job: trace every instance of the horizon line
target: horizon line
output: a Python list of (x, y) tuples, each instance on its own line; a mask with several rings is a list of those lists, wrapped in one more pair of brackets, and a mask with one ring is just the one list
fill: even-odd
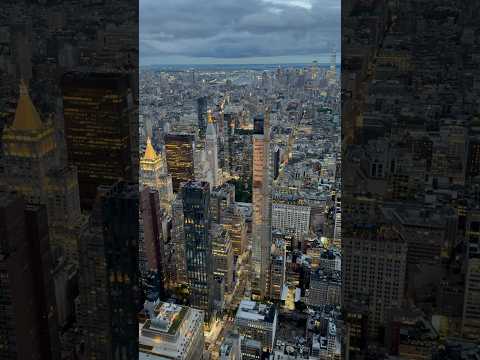
[[(239, 66), (262, 65), (304, 65), (314, 63), (312, 62), (289, 62), (267, 63), (213, 63), (209, 64), (201, 63), (187, 63), (173, 64), (175, 63), (169, 64), (140, 64), (139, 67), (165, 66)], [(322, 65), (330, 65), (330, 62), (321, 62), (317, 61), (317, 64)], [(340, 66), (342, 64), (337, 61), (336, 66)]]

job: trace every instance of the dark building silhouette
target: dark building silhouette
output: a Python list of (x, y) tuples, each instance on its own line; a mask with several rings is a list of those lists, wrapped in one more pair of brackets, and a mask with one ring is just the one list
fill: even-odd
[(185, 134), (165, 134), (165, 147), (168, 171), (172, 177), (172, 185), (174, 193), (178, 193), (181, 182), (186, 182), (190, 180), (194, 180), (194, 155), (195, 143), (193, 135)]
[(55, 301), (50, 264), (50, 255), (46, 207), (26, 204), (22, 198), (12, 193), (2, 192), (0, 198), (0, 305), (0, 359), (60, 359), (60, 354)]
[(210, 223), (210, 216), (209, 212), (210, 202), (210, 186), (207, 182), (199, 181), (191, 181), (183, 184), (182, 191), (184, 219), (185, 247), (187, 275), (187, 283), (190, 289), (190, 306), (200, 309), (205, 311), (205, 322), (209, 324), (213, 311), (213, 299), (214, 295), (213, 286), (213, 268), (212, 245), (209, 235)]
[(165, 266), (163, 262), (163, 257), (165, 253), (163, 234), (163, 226), (162, 222), (164, 213), (161, 208), (159, 195), (158, 191), (146, 187), (140, 193), (140, 202), (143, 225), (144, 240), (144, 250), (146, 261), (146, 270), (149, 272), (153, 271), (157, 273), (159, 296), (160, 300), (165, 300), (166, 275)]
[(111, 185), (121, 179), (127, 180), (131, 179), (135, 170), (132, 164), (133, 138), (131, 129), (133, 122), (132, 104), (133, 100), (129, 87), (127, 74), (85, 73), (70, 72), (64, 75), (62, 79), (63, 103), (68, 162), (78, 167), (78, 174), (79, 188), (82, 208), (91, 209), (96, 193), (97, 187), (101, 185)]
[(205, 134), (207, 125), (207, 121), (206, 120), (207, 116), (208, 102), (207, 97), (204, 96), (197, 99), (197, 103), (198, 123), (199, 129), (201, 134)]
[(80, 278), (81, 314), (82, 318), (80, 322), (85, 338), (86, 359), (132, 359), (138, 357), (138, 329), (137, 314), (139, 310), (140, 298), (138, 283), (138, 238), (139, 234), (138, 223), (138, 185), (118, 181), (115, 185), (98, 187), (98, 196), (90, 220), (81, 237)]

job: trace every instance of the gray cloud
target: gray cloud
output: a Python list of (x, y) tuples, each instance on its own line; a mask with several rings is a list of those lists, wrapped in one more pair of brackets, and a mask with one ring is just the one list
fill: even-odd
[(197, 58), (232, 59), (254, 57), (296, 56), (331, 52), (332, 48), (340, 49), (340, 0), (160, 0), (140, 0), (140, 58), (143, 63), (178, 56)]

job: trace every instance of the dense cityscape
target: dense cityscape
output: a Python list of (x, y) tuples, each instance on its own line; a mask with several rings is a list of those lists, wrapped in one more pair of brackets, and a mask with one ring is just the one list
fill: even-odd
[[(153, 66), (140, 69), (140, 139), (141, 229), (139, 258), (147, 299), (140, 327), (140, 359), (170, 358), (197, 359), (205, 343), (204, 359), (259, 359), (270, 356), (274, 359), (304, 358), (341, 359), (341, 327), (340, 304), (341, 293), (340, 126), (339, 82), (335, 52), (329, 65), (320, 65), (315, 61), (305, 66), (247, 66), (237, 69), (220, 65), (197, 69), (167, 69)], [(174, 318), (189, 325), (174, 327)], [(167, 337), (173, 326), (176, 330), (175, 337)]]
[(480, 2), (453, 0), (230, 0), (4, 0), (0, 14), (0, 360), (480, 360), (480, 55)]

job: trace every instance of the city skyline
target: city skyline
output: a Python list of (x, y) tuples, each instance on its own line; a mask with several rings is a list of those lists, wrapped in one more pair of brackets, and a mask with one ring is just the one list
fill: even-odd
[(315, 60), (321, 63), (329, 63), (329, 55), (334, 50), (340, 53), (340, 0), (251, 0), (239, 2), (233, 0), (221, 1), (198, 2), (190, 0), (157, 2), (149, 0), (140, 0), (140, 65), (205, 64), (245, 64), (310, 63)]

